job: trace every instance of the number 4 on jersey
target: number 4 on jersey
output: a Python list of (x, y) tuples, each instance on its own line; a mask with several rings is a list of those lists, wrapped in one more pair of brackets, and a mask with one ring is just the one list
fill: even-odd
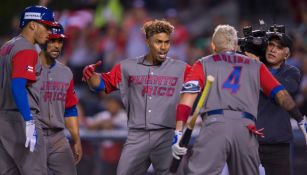
[(234, 65), (233, 70), (230, 74), (226, 80), (223, 84), (223, 88), (228, 89), (232, 90), (231, 91), (231, 93), (237, 93), (238, 89), (239, 91), (240, 85), (239, 83), (241, 74), (242, 67), (240, 66), (235, 66)]

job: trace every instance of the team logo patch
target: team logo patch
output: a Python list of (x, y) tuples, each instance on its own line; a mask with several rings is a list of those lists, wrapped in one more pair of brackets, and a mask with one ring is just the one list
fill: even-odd
[(41, 13), (31, 12), (26, 12), (24, 18), (24, 19), (37, 20), (41, 20)]
[(200, 92), (200, 88), (199, 83), (198, 81), (189, 81), (184, 84), (182, 89), (180, 93), (196, 93)]
[(196, 86), (199, 86), (199, 82), (197, 81), (189, 81), (185, 83), (184, 86), (184, 87), (188, 89)]
[(26, 69), (26, 71), (30, 72), (34, 72), (34, 68), (31, 66), (27, 66)]

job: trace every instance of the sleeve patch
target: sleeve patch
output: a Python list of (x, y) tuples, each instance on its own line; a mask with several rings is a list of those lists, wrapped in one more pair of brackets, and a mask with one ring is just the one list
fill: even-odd
[(189, 81), (185, 83), (184, 82), (182, 89), (180, 93), (197, 93), (201, 91), (201, 89), (198, 81)]

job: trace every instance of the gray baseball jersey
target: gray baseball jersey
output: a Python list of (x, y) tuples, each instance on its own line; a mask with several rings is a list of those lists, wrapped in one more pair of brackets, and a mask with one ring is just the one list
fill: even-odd
[(14, 38), (6, 43), (1, 47), (0, 56), (1, 56), (0, 61), (1, 70), (0, 71), (0, 110), (7, 111), (18, 111), (17, 107), (13, 98), (11, 91), (11, 78), (24, 78), (28, 80), (27, 92), (29, 104), (32, 114), (39, 114), (39, 103), (38, 105), (39, 97), (39, 89), (31, 84), (39, 78), (35, 74), (39, 75), (40, 69), (37, 64), (38, 53), (36, 51), (34, 45), (29, 42), (24, 38), (20, 34), (20, 36)]
[(175, 128), (175, 122), (176, 106), (179, 101), (179, 93), (184, 80), (185, 74), (189, 71), (189, 66), (184, 62), (168, 58), (159, 66), (150, 66), (143, 57), (136, 59), (128, 59), (123, 61), (118, 64), (108, 73), (103, 73), (102, 77), (105, 82), (107, 93), (117, 89), (120, 89), (124, 105), (128, 114), (128, 127), (136, 129), (148, 129)]
[[(9, 174), (36, 175), (47, 175), (47, 169), (45, 165), (40, 164), (41, 160), (40, 157), (34, 155), (39, 155), (43, 152), (42, 145), (44, 145), (44, 139), (38, 139), (37, 146), (34, 153), (30, 153), (29, 150), (24, 147), (25, 139), (25, 123), (22, 118), (15, 103), (11, 90), (11, 82), (12, 78), (26, 78), (28, 83), (26, 88), (27, 94), (27, 99), (29, 103), (30, 109), (34, 119), (37, 119), (39, 112), (39, 89), (34, 85), (40, 73), (40, 69), (37, 63), (38, 54), (35, 49), (34, 45), (29, 42), (20, 35), (14, 38), (3, 45), (0, 50), (0, 122), (2, 126), (0, 129), (0, 174), (4, 174), (11, 175)], [(41, 130), (37, 130), (38, 137), (41, 137)]]
[(66, 108), (69, 108), (77, 104), (78, 100), (75, 94), (74, 87), (73, 79), (73, 75), (71, 71), (68, 67), (57, 61), (49, 68), (42, 66), (41, 76), (39, 82), (40, 92), (40, 99), (39, 104), (41, 108), (41, 114), (38, 120), (42, 123), (42, 128), (56, 128), (61, 129), (65, 128), (64, 119), (64, 113)]
[(168, 58), (160, 65), (153, 66), (148, 63), (143, 56), (136, 59), (128, 59), (121, 62), (117, 65), (108, 73), (103, 73), (102, 77), (105, 82), (107, 93), (120, 88), (122, 97), (128, 116), (128, 124), (129, 130), (128, 137), (121, 155), (117, 171), (117, 175), (144, 175), (151, 162), (158, 175), (166, 175), (172, 158), (171, 151), (172, 139), (174, 132), (176, 117), (175, 118), (176, 106), (179, 101), (179, 95), (185, 76), (191, 68), (184, 62)]
[(76, 175), (77, 173), (72, 151), (69, 143), (65, 135), (63, 130), (65, 127), (64, 115), (65, 109), (69, 108), (76, 105), (78, 101), (74, 91), (73, 75), (71, 71), (68, 67), (57, 61), (49, 67), (42, 66), (42, 69), (40, 79), (36, 84), (40, 87), (40, 98), (39, 103), (41, 110), (41, 114), (38, 119), (42, 126), (43, 135), (43, 139), (49, 144), (45, 146), (45, 151), (44, 155), (41, 155), (43, 162), (48, 165), (48, 170), (54, 174), (61, 175)]
[(190, 76), (186, 79), (186, 88), (188, 84), (202, 87), (203, 89), (206, 80), (205, 75), (212, 75), (216, 79), (213, 83), (204, 106), (207, 112), (203, 122), (203, 126), (193, 148), (193, 153), (188, 165), (188, 174), (220, 174), (227, 160), (230, 173), (239, 175), (252, 174), (258, 174), (258, 167), (260, 163), (258, 152), (258, 144), (255, 136), (248, 131), (247, 125), (253, 125), (257, 115), (259, 96), (261, 88), (265, 94), (272, 96), (282, 88), (275, 78), (271, 75), (267, 68), (260, 62), (249, 58), (243, 55), (232, 52), (224, 52), (217, 54), (208, 56), (199, 60), (193, 65)]
[[(257, 109), (259, 96), (260, 86), (259, 75), (260, 67), (261, 63), (257, 61), (249, 59), (243, 56), (232, 54), (223, 54), (217, 55), (203, 59), (200, 61), (205, 71), (205, 75), (211, 75), (215, 78), (217, 83), (213, 83), (210, 95), (209, 95), (205, 104), (205, 109), (209, 111), (217, 109), (228, 109), (238, 111), (244, 111), (253, 114), (253, 116), (257, 116)], [(222, 59), (226, 59), (230, 61), (230, 64), (225, 63)], [(232, 63), (234, 59), (237, 59), (238, 63)]]

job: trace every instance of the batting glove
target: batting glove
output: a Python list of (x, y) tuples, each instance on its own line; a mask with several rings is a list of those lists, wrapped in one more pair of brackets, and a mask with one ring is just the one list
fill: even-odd
[(101, 62), (103, 61), (99, 61), (94, 64), (89, 65), (84, 68), (83, 70), (83, 74), (82, 81), (85, 81), (89, 79), (93, 76), (94, 73), (96, 68), (103, 63)]
[(25, 147), (27, 148), (29, 147), (31, 152), (33, 152), (34, 151), (37, 140), (37, 134), (35, 126), (34, 120), (28, 120), (30, 121), (26, 121), (26, 138)]
[(305, 139), (305, 143), (307, 146), (307, 130), (306, 132), (307, 128), (307, 121), (306, 116), (304, 116), (302, 121), (298, 122), (298, 126), (302, 133), (303, 133)]
[(187, 152), (187, 148), (183, 147), (180, 147), (179, 143), (180, 143), (181, 138), (183, 134), (182, 131), (175, 131), (175, 134), (173, 140), (172, 150), (172, 154), (174, 158), (179, 160), (181, 158), (178, 156), (182, 156), (186, 154)]

